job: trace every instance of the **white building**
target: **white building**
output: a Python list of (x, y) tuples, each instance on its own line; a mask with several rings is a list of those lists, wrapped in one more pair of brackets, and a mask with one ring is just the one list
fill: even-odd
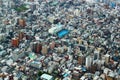
[(87, 68), (91, 67), (93, 60), (94, 59), (90, 56), (87, 56), (86, 59), (86, 63), (85, 63)]
[(55, 34), (64, 28), (61, 26), (63, 25), (59, 24), (54, 27), (50, 28), (48, 32), (51, 34)]
[(40, 78), (43, 80), (53, 80), (53, 76), (47, 74), (43, 74)]
[(30, 61), (30, 66), (40, 69), (42, 67), (42, 63), (41, 62), (33, 61), (31, 63)]

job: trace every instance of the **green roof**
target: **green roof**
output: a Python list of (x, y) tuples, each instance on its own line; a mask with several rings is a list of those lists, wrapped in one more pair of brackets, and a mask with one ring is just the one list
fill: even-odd
[(26, 6), (27, 5), (22, 5), (13, 9), (17, 10), (16, 11), (20, 12), (24, 11), (28, 9)]

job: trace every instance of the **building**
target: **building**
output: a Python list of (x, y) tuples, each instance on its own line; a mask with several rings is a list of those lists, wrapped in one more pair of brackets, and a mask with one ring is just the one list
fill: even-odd
[(53, 76), (47, 74), (43, 74), (43, 76), (42, 74), (40, 78), (43, 80), (54, 80), (53, 77)]

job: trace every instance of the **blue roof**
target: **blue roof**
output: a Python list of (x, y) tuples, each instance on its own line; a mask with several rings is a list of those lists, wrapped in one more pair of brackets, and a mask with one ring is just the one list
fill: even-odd
[(58, 37), (62, 38), (64, 36), (68, 34), (69, 32), (70, 31), (64, 29), (62, 30), (57, 33), (58, 35)]

